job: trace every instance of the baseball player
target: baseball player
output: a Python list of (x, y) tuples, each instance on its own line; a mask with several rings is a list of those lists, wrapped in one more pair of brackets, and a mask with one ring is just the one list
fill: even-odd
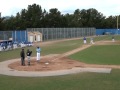
[(90, 44), (94, 44), (93, 39), (94, 38), (90, 38)]
[(40, 60), (40, 56), (41, 48), (39, 47), (38, 46), (36, 50), (37, 54), (37, 57), (36, 58), (38, 63)]
[(32, 53), (33, 52), (28, 49), (26, 53), (28, 60), (28, 65), (30, 65), (30, 58)]
[(86, 38), (85, 36), (83, 39), (84, 44), (86, 44), (87, 43)]
[(113, 43), (115, 41), (114, 37), (113, 35), (112, 39)]

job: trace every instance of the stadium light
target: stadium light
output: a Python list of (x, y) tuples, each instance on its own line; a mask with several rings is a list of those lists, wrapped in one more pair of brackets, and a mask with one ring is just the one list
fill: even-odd
[(117, 31), (118, 29), (118, 15), (117, 17)]
[(117, 15), (117, 35), (118, 33), (119, 28), (118, 30), (118, 25), (119, 21), (118, 23), (119, 19), (119, 15)]

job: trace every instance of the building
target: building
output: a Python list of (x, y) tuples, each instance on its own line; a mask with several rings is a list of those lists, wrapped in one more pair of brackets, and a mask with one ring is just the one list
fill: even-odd
[(29, 31), (27, 32), (28, 36), (28, 42), (38, 42), (42, 41), (42, 33), (41, 33), (37, 31), (32, 32), (34, 31), (31, 32)]

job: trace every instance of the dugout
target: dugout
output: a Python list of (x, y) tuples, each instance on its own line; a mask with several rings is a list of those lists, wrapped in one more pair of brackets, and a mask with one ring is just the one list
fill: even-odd
[(0, 46), (3, 47), (7, 48), (8, 45), (10, 44), (10, 45), (14, 42), (11, 40), (0, 40)]

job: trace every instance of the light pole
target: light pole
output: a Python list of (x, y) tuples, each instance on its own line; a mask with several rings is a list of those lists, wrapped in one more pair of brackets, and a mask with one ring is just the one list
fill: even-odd
[(0, 13), (0, 19), (1, 17), (1, 11)]
[(119, 31), (118, 26), (118, 22), (119, 16), (117, 16), (117, 35), (118, 33), (118, 29)]
[(117, 31), (118, 29), (118, 15), (117, 17)]

